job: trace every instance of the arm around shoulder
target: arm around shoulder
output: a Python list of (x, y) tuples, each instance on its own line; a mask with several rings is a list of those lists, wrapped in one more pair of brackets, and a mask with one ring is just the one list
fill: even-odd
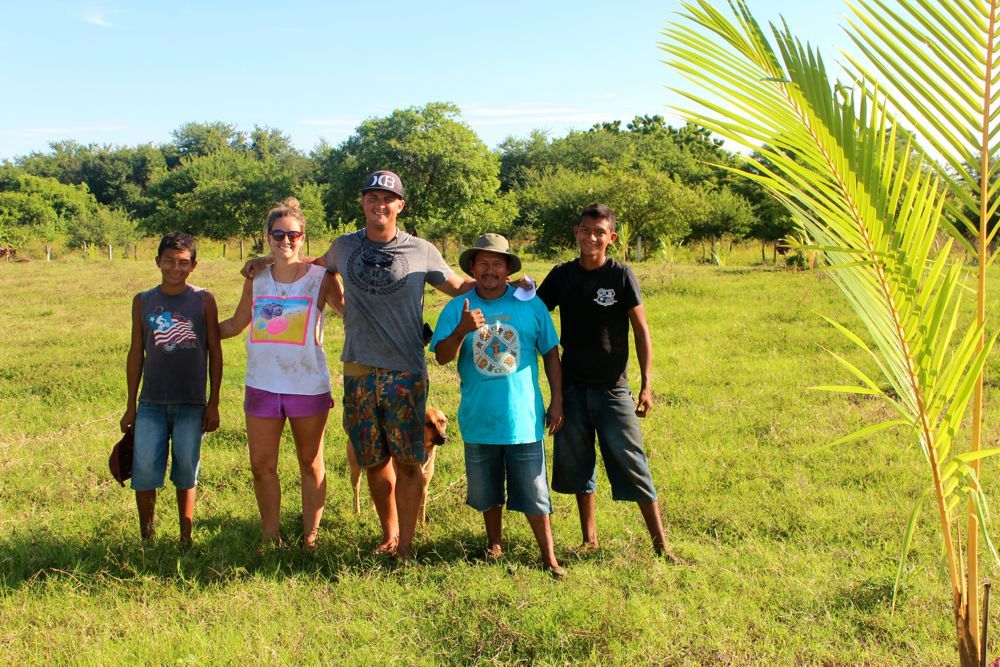
[(476, 281), (470, 277), (461, 276), (457, 273), (453, 273), (442, 282), (434, 285), (435, 288), (451, 297), (456, 297), (469, 291), (474, 288)]
[(239, 334), (249, 326), (252, 315), (253, 287), (253, 279), (247, 278), (244, 283), (240, 301), (231, 317), (219, 323), (219, 331), (221, 340), (233, 337)]

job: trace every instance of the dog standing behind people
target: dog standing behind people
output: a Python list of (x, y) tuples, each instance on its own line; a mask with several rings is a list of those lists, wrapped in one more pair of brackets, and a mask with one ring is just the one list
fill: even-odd
[[(437, 446), (444, 444), (447, 439), (447, 428), (449, 419), (440, 409), (428, 407), (425, 414), (425, 433), (424, 444), (427, 457), (421, 467), (423, 478), (423, 485), (419, 513), (420, 526), (426, 525), (426, 515), (425, 508), (429, 485), (434, 472), (434, 463)], [(354, 510), (356, 515), (361, 515), (360, 492), (360, 483), (362, 470), (357, 463), (353, 447), (349, 441), (346, 446), (347, 459), (349, 464), (353, 492)]]

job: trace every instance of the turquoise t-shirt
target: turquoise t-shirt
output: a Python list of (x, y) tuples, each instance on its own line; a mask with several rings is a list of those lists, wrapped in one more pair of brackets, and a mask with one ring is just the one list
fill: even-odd
[(538, 354), (545, 354), (558, 345), (558, 336), (545, 304), (537, 297), (527, 301), (520, 301), (513, 296), (514, 288), (509, 286), (505, 295), (495, 300), (482, 300), (474, 290), (453, 299), (442, 310), (430, 346), (432, 352), (438, 343), (452, 333), (460, 321), (465, 299), (469, 299), (469, 308), (482, 310), (485, 320), (484, 326), (465, 337), (458, 355), (458, 370), (461, 381), (461, 396), (458, 418), (463, 440), (470, 443), (505, 445), (540, 441), (544, 435), (544, 405), (538, 381)]

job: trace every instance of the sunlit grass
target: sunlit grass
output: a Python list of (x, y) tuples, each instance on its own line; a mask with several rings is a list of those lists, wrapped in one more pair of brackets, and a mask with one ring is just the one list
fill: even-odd
[[(428, 508), (429, 525), (417, 534), (417, 564), (402, 567), (369, 555), (377, 541), (377, 516), (369, 506), (358, 519), (351, 512), (338, 389), (326, 442), (329, 496), (317, 553), (308, 556), (295, 547), (257, 555), (259, 530), (245, 448), (242, 417), (243, 341), (227, 340), (221, 429), (205, 439), (193, 551), (178, 549), (175, 507), (169, 486), (157, 510), (160, 538), (149, 548), (140, 547), (132, 493), (112, 481), (105, 466), (123, 408), (129, 297), (158, 280), (152, 261), (75, 260), (0, 265), (0, 642), (6, 662), (282, 662), (480, 662), (720, 664), (939, 664), (953, 662), (954, 640), (939, 570), (940, 549), (929, 518), (918, 534), (897, 611), (889, 612), (895, 562), (910, 503), (924, 485), (920, 462), (891, 434), (833, 451), (820, 447), (881, 414), (877, 403), (812, 392), (810, 385), (851, 381), (821, 347), (853, 355), (849, 344), (818, 317), (820, 313), (849, 322), (847, 309), (823, 275), (744, 265), (644, 264), (637, 266), (654, 337), (656, 408), (643, 427), (671, 544), (689, 565), (676, 567), (654, 558), (637, 510), (630, 504), (612, 503), (603, 473), (599, 476), (598, 525), (604, 549), (581, 559), (569, 552), (580, 541), (573, 498), (556, 495), (553, 522), (558, 554), (570, 570), (568, 579), (554, 583), (535, 566), (536, 548), (523, 517), (506, 516), (507, 560), (496, 564), (480, 561), (483, 533), (480, 515), (464, 505), (464, 467), (457, 425), (439, 455)], [(238, 262), (206, 255), (191, 280), (214, 291), (225, 315), (239, 296)], [(297, 469), (288, 438), (282, 443), (283, 530), (294, 544), (299, 532)], [(454, 417), (459, 402), (455, 369), (431, 365), (431, 402)], [(340, 320), (327, 321), (327, 353), (335, 370), (343, 333)], [(432, 324), (445, 298), (429, 292), (425, 311)], [(540, 278), (551, 264), (529, 260), (526, 271)], [(986, 465), (987, 490), (997, 475)], [(736, 260), (754, 261), (753, 247)]]

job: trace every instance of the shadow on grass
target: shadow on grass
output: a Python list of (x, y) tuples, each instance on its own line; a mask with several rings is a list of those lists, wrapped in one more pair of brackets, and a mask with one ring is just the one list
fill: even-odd
[[(282, 517), (282, 533), (287, 543), (282, 547), (260, 548), (260, 527), (258, 521), (221, 516), (197, 520), (193, 547), (184, 550), (174, 535), (157, 537), (152, 543), (142, 544), (136, 535), (108, 531), (91, 535), (57, 535), (42, 532), (17, 534), (0, 538), (0, 591), (35, 585), (50, 578), (72, 580), (83, 587), (136, 582), (151, 578), (178, 585), (199, 586), (230, 583), (251, 578), (280, 579), (300, 576), (335, 579), (344, 576), (368, 576), (412, 569), (412, 564), (374, 553), (380, 538), (367, 524), (339, 516), (324, 521), (316, 551), (308, 552), (301, 548), (301, 517), (290, 513)], [(414, 563), (419, 567), (482, 562), (484, 533), (459, 527), (441, 538), (429, 538), (418, 529)], [(537, 546), (514, 539), (506, 551), (506, 562), (534, 567), (537, 560)]]

